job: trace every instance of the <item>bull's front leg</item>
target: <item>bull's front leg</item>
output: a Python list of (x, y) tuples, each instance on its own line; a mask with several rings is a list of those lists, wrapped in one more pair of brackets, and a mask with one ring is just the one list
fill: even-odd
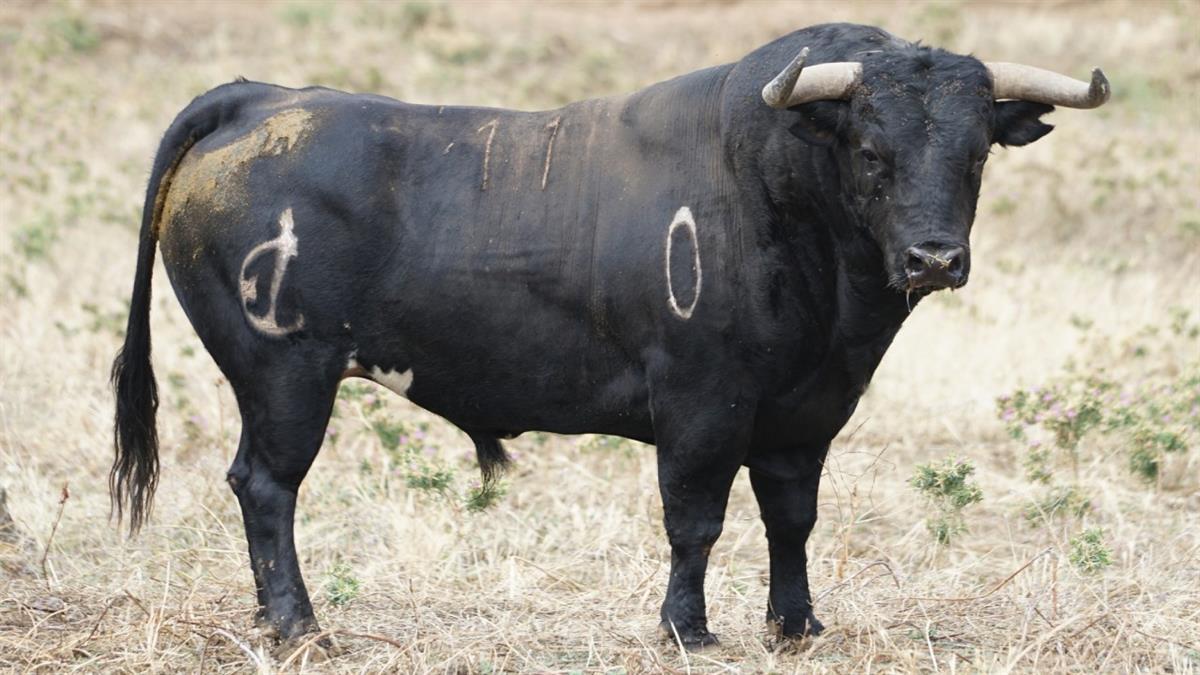
[(817, 502), (819, 482), (825, 453), (821, 452), (818, 456), (801, 458), (790, 463), (787, 471), (763, 471), (752, 467), (750, 471), (751, 483), (759, 505), (768, 540), (770, 560), (770, 584), (767, 621), (783, 638), (818, 634), (824, 629), (813, 613), (807, 570), (806, 542), (817, 520)]
[[(718, 638), (708, 631), (704, 590), (704, 582), (710, 551), (722, 531), (725, 511), (732, 482), (744, 456), (744, 427), (739, 421), (724, 417), (710, 426), (714, 430), (707, 433), (695, 426), (689, 429), (670, 423), (664, 424), (664, 415), (656, 415), (659, 483), (664, 509), (664, 524), (671, 548), (670, 576), (666, 595), (661, 611), (660, 631), (672, 641), (677, 641), (690, 649), (716, 644)], [(703, 414), (688, 415), (689, 420), (703, 419)]]

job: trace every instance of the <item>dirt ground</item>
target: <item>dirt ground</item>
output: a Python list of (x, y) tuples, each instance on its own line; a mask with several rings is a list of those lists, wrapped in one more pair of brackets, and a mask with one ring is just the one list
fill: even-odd
[[(1154, 395), (1200, 365), (1200, 115), (1200, 6), (1192, 2), (1009, 3), (777, 2), (575, 4), (7, 2), (0, 10), (0, 489), (0, 668), (19, 671), (602, 672), (1197, 672), (1200, 664), (1200, 448), (1171, 452), (1150, 485), (1131, 474), (1121, 436), (1089, 434), (1074, 468), (1055, 465), (1091, 502), (1079, 515), (1040, 520), (1024, 514), (1045, 491), (1023, 468), (1033, 446), (1009, 437), (995, 400), (1016, 390), (1094, 374)], [(925, 300), (905, 325), (856, 414), (831, 450), (809, 553), (817, 613), (829, 630), (819, 638), (778, 645), (765, 629), (767, 548), (747, 479), (739, 477), (709, 570), (707, 597), (720, 648), (688, 654), (654, 636), (669, 563), (651, 448), (618, 439), (527, 434), (509, 444), (518, 458), (503, 499), (480, 513), (470, 495), (475, 474), (468, 438), (437, 418), (370, 384), (345, 388), (324, 448), (301, 492), (296, 536), (318, 616), (336, 644), (332, 652), (278, 650), (251, 626), (254, 598), (237, 503), (224, 481), (240, 429), (232, 394), (180, 312), (162, 269), (157, 270), (152, 314), (155, 365), (161, 388), (162, 477), (153, 520), (131, 541), (107, 518), (112, 404), (106, 376), (124, 327), (145, 181), (159, 135), (190, 98), (237, 76), (295, 86), (318, 84), (415, 101), (547, 109), (575, 99), (630, 91), (680, 73), (732, 60), (794, 28), (832, 20), (859, 21), (985, 59), (1021, 61), (1082, 77), (1103, 65), (1115, 89), (1114, 101), (1098, 111), (1056, 111), (1054, 133), (1027, 148), (996, 149), (984, 177), (969, 287)], [(963, 510), (966, 530), (939, 546), (924, 523), (933, 509), (908, 482), (918, 465), (945, 457), (972, 460), (983, 500)], [(1109, 563), (1089, 572), (1076, 554), (1083, 530), (1101, 531)], [(1192, 422), (1166, 420), (1190, 444), (1198, 440)]]

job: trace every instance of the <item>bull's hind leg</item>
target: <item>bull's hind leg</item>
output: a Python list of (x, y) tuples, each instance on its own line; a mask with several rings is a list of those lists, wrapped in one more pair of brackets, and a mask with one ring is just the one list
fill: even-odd
[(301, 574), (293, 539), (293, 524), (298, 489), (319, 450), (329, 418), (341, 372), (332, 355), (306, 352), (294, 346), (280, 348), (289, 351), (256, 368), (252, 379), (236, 387), (243, 424), (240, 444), (227, 478), (241, 505), (259, 605), (257, 618), (264, 627), (285, 640), (319, 629)]

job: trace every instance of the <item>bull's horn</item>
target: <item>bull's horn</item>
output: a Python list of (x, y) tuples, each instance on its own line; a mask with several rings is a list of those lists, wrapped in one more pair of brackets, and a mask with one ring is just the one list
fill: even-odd
[(806, 46), (795, 59), (762, 89), (762, 99), (773, 108), (782, 109), (818, 100), (846, 99), (861, 78), (861, 64), (857, 62), (841, 62), (818, 64), (805, 68), (805, 63), (809, 50)]
[(1110, 99), (1111, 91), (1109, 83), (1100, 68), (1093, 69), (1090, 84), (1052, 71), (1020, 64), (997, 62), (986, 64), (992, 76), (995, 99), (1016, 99), (1067, 107), (1088, 109), (1100, 106)]

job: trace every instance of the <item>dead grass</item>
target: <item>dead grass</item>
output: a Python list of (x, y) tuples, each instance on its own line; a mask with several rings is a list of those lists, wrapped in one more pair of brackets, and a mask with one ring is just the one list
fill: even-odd
[[(523, 672), (1194, 671), (1200, 668), (1200, 451), (1173, 465), (1173, 489), (1147, 489), (1128, 476), (1117, 448), (1101, 448), (1083, 471), (1095, 507), (1087, 522), (1104, 529), (1115, 562), (1107, 572), (1085, 575), (1067, 563), (1068, 541), (1080, 524), (1034, 528), (1019, 515), (1035, 490), (1021, 475), (1020, 452), (993, 417), (994, 397), (1047, 380), (1072, 358), (1082, 367), (1169, 372), (1197, 358), (1196, 343), (1168, 336), (1144, 365), (1120, 346), (1170, 322), (1170, 307), (1200, 307), (1199, 14), (1190, 3), (1003, 4), (781, 3), (553, 6), (502, 4), (157, 4), (9, 3), (0, 8), (0, 303), (0, 481), (19, 532), (0, 538), (0, 668), (26, 671), (384, 671)], [(998, 152), (989, 165), (974, 239), (975, 271), (970, 288), (923, 303), (888, 354), (871, 390), (832, 451), (809, 555), (819, 615), (831, 630), (819, 639), (781, 647), (765, 639), (766, 549), (749, 486), (739, 479), (707, 582), (711, 620), (724, 645), (706, 654), (683, 654), (654, 640), (654, 629), (669, 557), (661, 526), (652, 450), (628, 444), (601, 447), (590, 439), (526, 436), (511, 445), (521, 455), (502, 503), (484, 514), (470, 513), (460, 498), (473, 473), (465, 436), (393, 396), (379, 414), (360, 395), (343, 397), (331, 439), (303, 489), (296, 537), (319, 616), (341, 651), (331, 662), (314, 663), (308, 654), (278, 654), (249, 627), (254, 600), (236, 502), (223, 482), (239, 427), (231, 394), (188, 326), (159, 270), (153, 312), (155, 359), (162, 389), (163, 475), (154, 519), (139, 540), (127, 541), (106, 521), (111, 403), (105, 377), (123, 325), (144, 182), (159, 133), (191, 97), (236, 75), (293, 85), (316, 83), (422, 101), (545, 108), (580, 97), (626, 91), (681, 72), (729, 60), (794, 27), (834, 19), (858, 20), (986, 58), (1020, 60), (1081, 75), (1097, 63), (1108, 70), (1118, 98), (1099, 112), (1058, 111), (1056, 132), (1029, 148)], [(966, 514), (970, 531), (947, 549), (931, 545), (920, 499), (905, 483), (916, 463), (950, 454), (973, 457), (986, 498)], [(407, 487), (365, 419), (380, 414), (409, 425), (429, 424), (425, 442), (456, 475), (450, 498)], [(338, 579), (359, 589), (347, 598), (325, 590)]]

